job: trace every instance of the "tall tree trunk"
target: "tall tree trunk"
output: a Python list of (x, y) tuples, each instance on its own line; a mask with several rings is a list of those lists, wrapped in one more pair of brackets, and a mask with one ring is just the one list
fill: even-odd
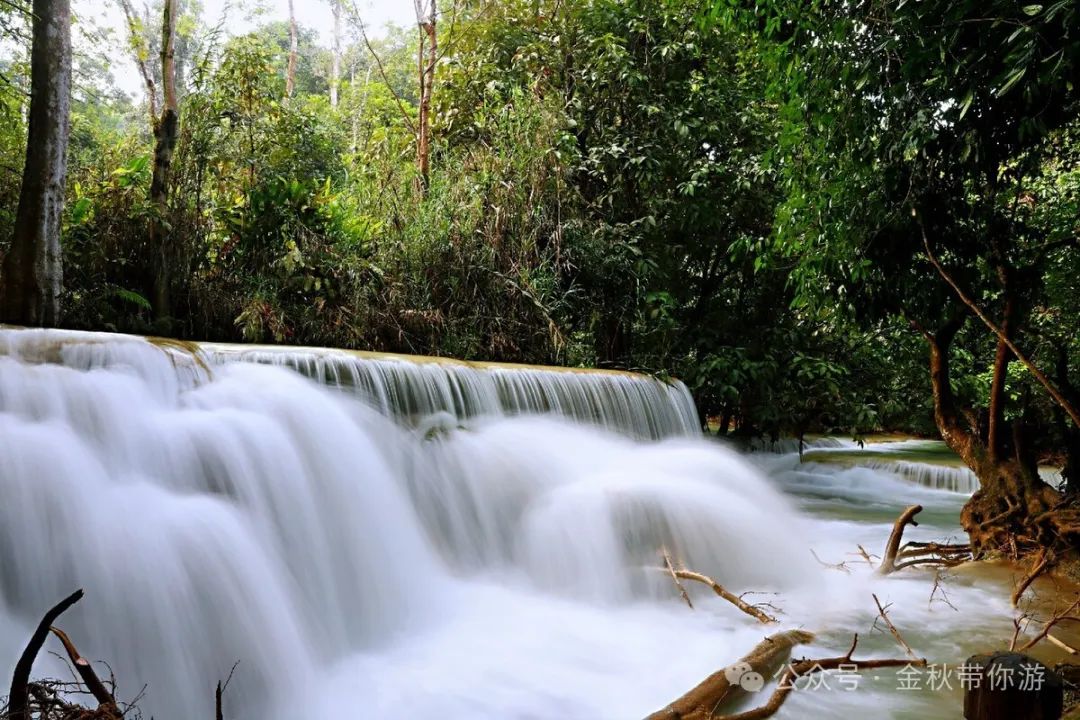
[[(1014, 428), (1011, 454), (993, 450), (989, 443), (990, 432), (984, 440), (972, 425), (963, 421), (951, 388), (950, 365), (950, 350), (956, 335), (962, 327), (966, 314), (957, 314), (935, 334), (927, 337), (930, 347), (930, 371), (935, 410), (935, 422), (945, 442), (978, 477), (981, 487), (963, 507), (960, 523), (969, 535), (975, 556), (1015, 555), (1046, 547), (1067, 547), (1073, 540), (1063, 537), (1062, 526), (1053, 510), (1060, 502), (1059, 494), (1040, 478), (1023, 438), (1022, 423), (1018, 421)], [(999, 404), (991, 409), (991, 415), (1003, 413), (1002, 403), (1004, 395), (997, 386), (1003, 384), (1009, 356), (995, 355), (995, 380), (991, 394)], [(999, 425), (994, 432), (1000, 447), (1004, 446)]]
[(417, 129), (417, 161), (420, 177), (421, 187), (424, 192), (428, 189), (430, 180), (430, 160), (431, 130), (430, 126), (431, 102), (434, 86), (434, 78), (437, 59), (437, 0), (430, 0), (430, 5), (425, 12), (422, 6), (422, 0), (415, 0), (416, 4), (419, 33), (418, 57), (419, 93), (419, 119)]
[(289, 0), (288, 4), (289, 16), (289, 27), (290, 47), (287, 64), (286, 77), (286, 99), (291, 98), (294, 92), (298, 47), (298, 37), (293, 0)]
[(31, 90), (26, 156), (12, 244), (0, 269), (0, 319), (11, 323), (29, 325), (54, 325), (59, 321), (62, 280), (62, 260), (60, 236), (66, 174), (66, 153), (69, 129), (71, 70), (70, 0), (34, 0), (32, 11)]
[(332, 54), (330, 88), (330, 103), (332, 108), (337, 108), (339, 100), (340, 72), (341, 58), (340, 35), (341, 7), (341, 0), (331, 0), (333, 16)]
[(176, 87), (175, 46), (177, 11), (177, 0), (165, 0), (163, 15), (161, 58), (163, 95), (162, 114), (154, 126), (155, 146), (150, 196), (154, 211), (150, 232), (151, 248), (156, 254), (153, 303), (155, 315), (159, 320), (171, 316), (171, 254), (168, 226), (166, 221), (171, 162), (179, 132), (179, 112)]

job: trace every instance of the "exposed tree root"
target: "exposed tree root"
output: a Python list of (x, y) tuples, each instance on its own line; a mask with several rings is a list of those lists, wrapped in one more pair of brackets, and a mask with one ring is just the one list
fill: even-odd
[(897, 519), (891, 532), (881, 564), (878, 569), (879, 574), (887, 575), (899, 570), (917, 566), (952, 567), (972, 559), (971, 545), (959, 544), (924, 542), (909, 542), (901, 546), (906, 525), (918, 526), (915, 516), (923, 510), (921, 505), (913, 505), (906, 508)]
[(1039, 554), (1033, 561), (1032, 566), (1018, 584), (1011, 597), (1013, 607), (1018, 606), (1021, 597), (1034, 580), (1041, 575), (1051, 562), (1052, 553), (1049, 548), (1042, 548)]

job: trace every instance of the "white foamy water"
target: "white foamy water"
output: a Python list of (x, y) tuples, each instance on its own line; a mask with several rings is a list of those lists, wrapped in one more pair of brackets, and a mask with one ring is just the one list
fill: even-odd
[[(783, 611), (781, 628), (805, 627), (822, 633), (807, 655), (836, 655), (860, 631), (866, 656), (897, 655), (890, 638), (869, 632), (875, 613), (871, 592), (894, 604), (893, 618), (931, 661), (958, 663), (1000, 629), (1003, 641), (1011, 631), (1006, 600), (988, 591), (957, 585), (949, 597), (962, 613), (928, 602), (930, 583), (920, 575), (882, 579), (852, 560), (850, 575), (824, 569), (808, 551), (830, 561), (849, 560), (858, 542), (879, 553), (897, 510), (914, 499), (927, 506), (927, 521), (912, 538), (953, 534), (962, 495), (912, 485), (879, 470), (802, 465), (790, 454), (752, 463), (721, 445), (692, 436), (697, 423), (686, 389), (631, 375), (429, 364), (318, 351), (249, 351), (214, 345), (200, 354), (117, 336), (0, 329), (0, 671), (7, 675), (42, 611), (80, 586), (87, 596), (59, 621), (85, 655), (109, 661), (126, 699), (147, 687), (142, 710), (162, 720), (212, 717), (213, 685), (240, 661), (226, 697), (226, 717), (240, 719), (315, 717), (464, 720), (613, 720), (644, 717), (744, 653), (770, 631), (697, 587), (694, 612), (684, 606), (657, 565), (660, 546), (736, 591), (761, 591)], [(959, 701), (950, 694), (900, 692), (889, 673), (859, 690), (796, 693), (778, 718), (954, 718)], [(36, 675), (63, 674), (63, 665), (43, 653)]]

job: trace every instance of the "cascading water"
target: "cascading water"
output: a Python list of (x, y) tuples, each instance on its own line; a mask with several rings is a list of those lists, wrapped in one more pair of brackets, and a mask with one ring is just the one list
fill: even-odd
[[(1008, 602), (993, 593), (961, 586), (950, 593), (964, 613), (928, 608), (926, 581), (829, 571), (809, 554), (842, 560), (859, 544), (881, 546), (896, 508), (916, 497), (929, 508), (917, 539), (950, 533), (963, 496), (909, 485), (869, 468), (856, 483), (835, 468), (799, 467), (791, 455), (758, 459), (762, 470), (723, 446), (692, 437), (698, 422), (685, 389), (638, 376), (418, 362), (345, 353), (186, 346), (104, 334), (0, 329), (0, 671), (7, 673), (43, 610), (79, 586), (88, 594), (61, 622), (84, 654), (110, 662), (126, 699), (146, 685), (143, 713), (167, 720), (212, 717), (213, 685), (240, 661), (226, 698), (226, 716), (239, 719), (304, 717), (615, 720), (640, 717), (662, 706), (761, 640), (762, 626), (695, 588), (695, 612), (680, 604), (656, 560), (660, 546), (734, 589), (774, 593), (786, 624), (821, 630), (817, 655), (848, 647), (851, 631), (866, 633), (875, 613), (870, 592), (895, 603), (894, 619), (933, 661), (955, 663), (967, 656), (971, 628), (1009, 635)], [(878, 684), (854, 692), (801, 693), (789, 701), (780, 718), (956, 717), (956, 698), (934, 694), (913, 697)], [(887, 637), (868, 635), (860, 646), (868, 654), (896, 654)], [(64, 675), (62, 664), (43, 654), (34, 675)]]

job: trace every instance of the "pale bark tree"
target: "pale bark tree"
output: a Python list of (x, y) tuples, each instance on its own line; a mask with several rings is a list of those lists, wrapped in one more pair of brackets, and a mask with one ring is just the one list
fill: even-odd
[(341, 69), (341, 29), (340, 25), (341, 19), (341, 0), (330, 0), (333, 14), (333, 30), (330, 87), (330, 103), (333, 108), (338, 107)]
[(289, 28), (290, 48), (288, 58), (286, 76), (286, 98), (291, 98), (294, 92), (298, 50), (298, 34), (295, 16), (293, 0), (289, 0), (288, 4), (289, 16)]
[(435, 70), (438, 58), (437, 23), (438, 15), (437, 0), (414, 0), (414, 5), (419, 35), (417, 67), (419, 83), (419, 116), (417, 130), (417, 161), (422, 191), (426, 192), (429, 186), (430, 177), (431, 129), (431, 102), (434, 89)]
[(34, 0), (32, 8), (31, 95), (28, 123), (28, 139), (14, 234), (11, 246), (0, 269), (0, 319), (10, 323), (29, 325), (54, 325), (59, 321), (62, 280), (62, 261), (60, 237), (66, 173), (66, 155), (69, 127), (71, 76), (71, 20), (69, 0)]

